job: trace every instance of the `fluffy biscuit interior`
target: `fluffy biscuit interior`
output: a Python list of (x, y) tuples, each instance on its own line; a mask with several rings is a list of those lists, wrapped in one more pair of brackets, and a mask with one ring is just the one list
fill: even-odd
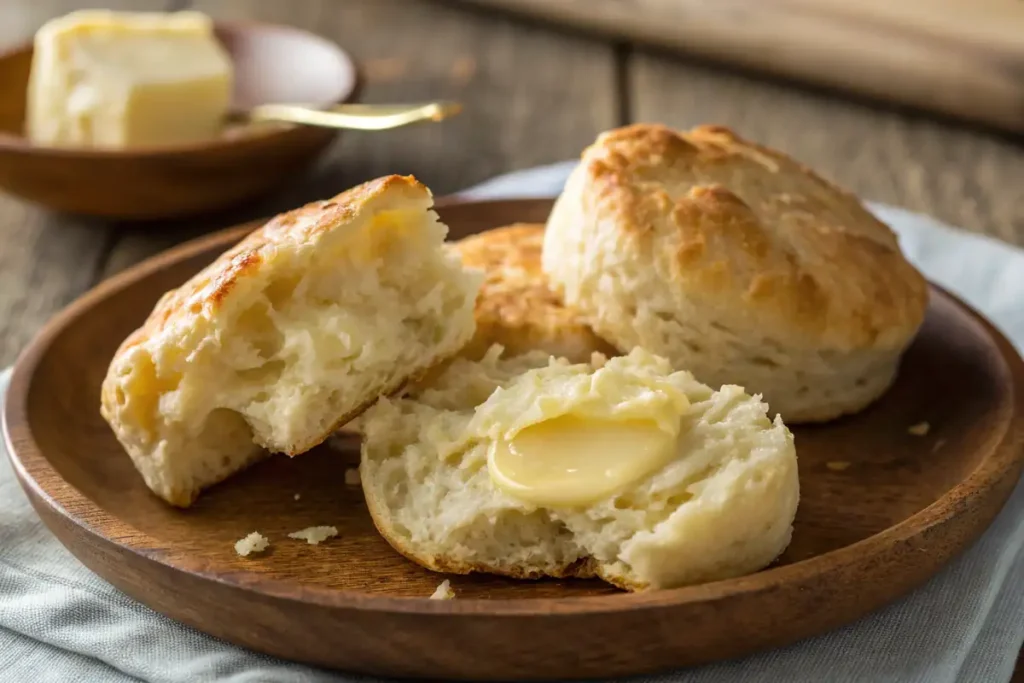
[[(788, 544), (799, 494), (793, 436), (780, 420), (769, 421), (764, 403), (732, 385), (715, 392), (685, 372), (672, 372), (666, 361), (637, 348), (628, 356), (576, 366), (535, 353), (503, 360), (494, 348), (479, 363), (457, 359), (431, 387), (406, 399), (383, 399), (364, 415), (361, 477), (374, 522), (396, 549), (430, 569), (458, 572), (483, 571), (522, 577), (597, 575), (625, 589), (664, 588), (735, 576), (762, 568), (778, 556)], [(610, 419), (643, 418), (660, 424), (674, 433), (671, 457), (664, 465), (628, 486), (590, 504), (564, 507), (533, 504), (496, 485), (488, 465), (488, 454), (497, 439), (566, 415), (602, 416)]]

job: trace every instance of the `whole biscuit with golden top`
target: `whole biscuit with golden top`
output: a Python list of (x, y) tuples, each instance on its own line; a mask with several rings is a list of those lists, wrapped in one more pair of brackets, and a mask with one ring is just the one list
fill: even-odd
[(474, 333), (473, 307), (481, 275), (467, 271), (442, 245), (447, 229), (432, 210), (431, 192), (412, 177), (389, 176), (360, 185), (327, 201), (315, 202), (272, 219), (178, 288), (163, 295), (143, 325), (124, 341), (112, 360), (102, 388), (101, 411), (152, 491), (174, 505), (188, 506), (200, 492), (271, 451), (295, 455), (312, 448), (382, 395), (393, 391), (459, 351)]
[(900, 252), (895, 235), (854, 197), (783, 154), (749, 142), (724, 127), (704, 126), (683, 133), (659, 125), (638, 124), (602, 134), (586, 151), (548, 219), (542, 267), (567, 304), (582, 311), (595, 332), (625, 352), (639, 345), (666, 357), (678, 368), (689, 370), (710, 385), (738, 384), (762, 396), (788, 423), (825, 420), (862, 409), (891, 386), (902, 353), (922, 323), (928, 299), (927, 283)]

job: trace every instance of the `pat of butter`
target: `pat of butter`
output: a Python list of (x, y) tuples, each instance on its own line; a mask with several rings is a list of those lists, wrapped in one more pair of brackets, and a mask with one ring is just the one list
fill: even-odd
[(508, 494), (537, 505), (555, 507), (588, 505), (627, 487), (661, 467), (673, 457), (675, 440), (672, 434), (658, 428), (656, 422), (643, 420), (613, 421), (562, 416), (524, 428), (510, 441), (496, 441), (489, 450), (488, 465), (493, 483)]
[(233, 72), (230, 58), (214, 36), (211, 19), (198, 12), (154, 14), (82, 10), (49, 22), (36, 33), (28, 93), (27, 134), (35, 144), (118, 148), (185, 144), (218, 136), (229, 108), (233, 83)]

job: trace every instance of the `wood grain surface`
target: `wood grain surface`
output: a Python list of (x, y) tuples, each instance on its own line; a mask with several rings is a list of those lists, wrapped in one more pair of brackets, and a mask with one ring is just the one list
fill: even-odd
[(463, 0), (475, 4), (527, 14), (574, 27), (599, 31), (614, 39), (653, 44), (739, 66), (993, 125), (1013, 132), (1024, 133), (1024, 83), (1019, 76), (1024, 70), (1024, 4), (1011, 0), (913, 0), (894, 3), (888, 0), (719, 0), (715, 2), (681, 0)]
[[(442, 603), (426, 600), (443, 577), (404, 559), (375, 531), (359, 488), (345, 485), (346, 456), (322, 447), (296, 458), (274, 456), (204, 493), (189, 510), (174, 509), (152, 495), (95, 409), (101, 382), (117, 345), (144, 319), (161, 293), (181, 283), (245, 233), (235, 230), (187, 245), (126, 272), (90, 293), (51, 323), (15, 368), (4, 416), (16, 470), (38, 513), (71, 551), (106, 580), (159, 611), (226, 640), (291, 659), (368, 673), (441, 679), (538, 680), (627, 676), (729, 658), (788, 643), (848, 623), (922, 583), (984, 530), (1018, 480), (1024, 458), (1024, 361), (992, 327), (941, 291), (933, 290), (926, 321), (904, 358), (897, 382), (879, 401), (858, 415), (793, 430), (800, 447), (801, 501), (790, 546), (773, 567), (750, 576), (681, 589), (622, 595), (600, 581), (522, 581), (477, 575), (450, 577), (459, 599)], [(440, 211), (454, 238), (502, 224), (544, 219), (550, 200), (445, 205)], [(286, 537), (289, 532), (315, 525), (336, 525), (339, 537), (314, 548)], [(236, 555), (232, 543), (255, 529), (271, 539), (270, 552), (246, 558)], [(907, 428), (926, 420), (931, 427), (926, 435), (910, 434)]]
[[(411, 0), (206, 0), (198, 5), (218, 17), (277, 20), (313, 30), (346, 47), (364, 67), (366, 102), (453, 95), (467, 103), (467, 113), (449, 123), (380, 135), (345, 135), (308, 180), (297, 179), (292, 188), (243, 209), (194, 220), (143, 226), (56, 215), (0, 194), (0, 363), (9, 364), (49, 317), (96, 282), (156, 252), (200, 234), (331, 193), (367, 177), (393, 171), (414, 171), (441, 195), (502, 171), (573, 157), (599, 130), (634, 120), (660, 120), (681, 124), (721, 121), (735, 126), (745, 135), (785, 149), (863, 196), (929, 213), (961, 227), (1024, 245), (1024, 144), (1021, 139), (835, 97), (669, 55), (480, 11), (464, 11), (457, 4)], [(0, 3), (0, 48), (27, 39), (44, 20), (93, 3), (79, 0), (5, 0)], [(192, 4), (183, 0), (105, 0), (102, 5), (122, 9), (173, 9)]]

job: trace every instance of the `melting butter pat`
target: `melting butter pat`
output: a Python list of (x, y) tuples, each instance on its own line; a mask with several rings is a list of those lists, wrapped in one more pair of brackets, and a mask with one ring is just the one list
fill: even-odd
[(218, 136), (229, 108), (234, 75), (230, 58), (214, 36), (212, 20), (199, 12), (157, 13), (123, 13), (85, 9), (51, 21), (36, 33), (28, 93), (27, 134), (35, 144), (116, 148), (171, 145), (195, 142)]
[(488, 454), (488, 466), (493, 483), (510, 495), (539, 506), (564, 507), (588, 505), (627, 487), (665, 465), (674, 455), (675, 435), (659, 428), (655, 422), (644, 420), (615, 421), (562, 416), (524, 428), (510, 441), (496, 441)]

